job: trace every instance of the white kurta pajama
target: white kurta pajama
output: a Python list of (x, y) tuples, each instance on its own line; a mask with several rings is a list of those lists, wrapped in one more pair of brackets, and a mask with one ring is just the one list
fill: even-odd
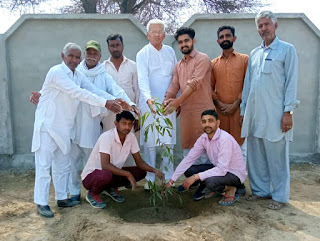
[[(74, 129), (75, 127), (75, 137), (72, 141), (71, 158), (71, 168), (68, 188), (71, 195), (79, 195), (80, 193), (81, 183), (79, 179), (79, 170), (81, 172), (91, 153), (92, 149), (96, 143), (101, 133), (101, 128), (100, 124), (101, 120), (101, 116), (96, 114), (100, 113), (100, 108), (96, 109), (97, 108), (81, 101), (76, 115)], [(105, 69), (102, 64), (98, 63), (93, 69), (88, 69), (84, 59), (79, 65), (77, 69), (86, 76), (88, 80), (98, 88), (110, 94), (116, 98), (120, 98), (126, 101), (131, 105), (136, 105), (128, 97), (122, 88), (117, 85), (110, 75), (107, 74)], [(104, 107), (101, 111), (102, 113), (113, 114), (111, 111), (106, 111)], [(112, 121), (113, 128), (115, 118)], [(84, 163), (80, 163), (80, 160), (84, 160)], [(98, 115), (93, 117), (92, 115)]]
[[(63, 63), (52, 67), (47, 74), (41, 92), (41, 96), (35, 114), (34, 129), (32, 143), (32, 152), (35, 152), (35, 174), (34, 203), (42, 205), (48, 205), (48, 199), (51, 176), (50, 175), (50, 169), (52, 165), (52, 176), (55, 189), (55, 200), (63, 200), (67, 198), (67, 187), (70, 169), (70, 159), (69, 155), (71, 147), (71, 143), (70, 139), (74, 136), (74, 131), (73, 127), (79, 101), (83, 101), (95, 106), (104, 107), (107, 99), (116, 99), (111, 95), (98, 89), (91, 83), (76, 69), (74, 73)], [(104, 97), (104, 98), (97, 96), (96, 93)]]
[[(159, 98), (158, 102), (162, 103), (166, 92), (171, 82), (174, 68), (177, 62), (174, 50), (170, 47), (166, 45), (162, 46), (161, 50), (157, 50), (154, 46), (149, 43), (149, 44), (145, 46), (138, 52), (136, 57), (138, 74), (138, 82), (140, 91), (139, 106), (142, 115), (150, 110), (147, 104), (147, 100), (155, 97)], [(158, 133), (156, 131), (152, 132), (150, 128), (148, 135), (148, 139), (146, 143), (144, 141), (144, 128), (149, 124), (155, 121), (155, 120), (151, 114), (142, 128), (141, 126), (140, 142), (144, 147), (145, 160), (150, 166), (155, 167), (156, 153), (156, 141), (158, 137)], [(170, 137), (166, 132), (164, 136), (159, 135), (161, 142), (166, 144), (173, 148), (173, 146), (176, 142), (176, 114), (175, 112), (165, 117), (170, 119), (173, 125), (173, 130), (171, 131), (172, 137)], [(169, 163), (168, 158), (163, 157), (163, 165), (162, 170), (165, 175), (165, 179), (170, 179), (173, 173), (173, 163)], [(146, 178), (149, 181), (154, 181), (155, 177), (154, 173), (149, 173), (148, 171)], [(164, 166), (167, 166), (168, 171), (165, 170)], [(164, 126), (164, 123), (160, 124)]]

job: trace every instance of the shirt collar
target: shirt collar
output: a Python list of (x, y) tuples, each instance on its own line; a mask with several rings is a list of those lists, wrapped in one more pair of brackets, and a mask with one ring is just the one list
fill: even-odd
[[(212, 139), (211, 140), (215, 140), (219, 138), (221, 133), (221, 129), (218, 127)], [(208, 141), (210, 141), (210, 140), (208, 137), (207, 133), (206, 135), (205, 135)]]
[(64, 60), (61, 65), (63, 70), (68, 74), (73, 71), (64, 63)]
[[(233, 51), (229, 54), (236, 55), (237, 52), (233, 49)], [(223, 54), (223, 52), (222, 52), (219, 58), (222, 59), (220, 58), (225, 58)]]
[[(127, 57), (123, 55), (123, 59), (122, 63), (124, 63), (129, 59)], [(113, 63), (111, 61), (111, 57), (109, 57), (106, 61), (106, 62), (111, 63)]]
[[(279, 42), (279, 38), (276, 36), (272, 43), (267, 47), (271, 49), (276, 49)], [(261, 48), (265, 48), (265, 43), (264, 40), (261, 44)]]
[[(121, 144), (122, 144), (120, 140), (119, 135), (117, 131), (117, 129), (115, 126), (114, 129), (113, 129), (115, 141)], [(123, 145), (126, 143), (127, 139), (127, 135), (128, 136), (127, 134), (124, 142)]]
[[(197, 52), (194, 48), (189, 55), (191, 58), (194, 58), (197, 53)], [(186, 56), (183, 56), (182, 60), (186, 61)]]

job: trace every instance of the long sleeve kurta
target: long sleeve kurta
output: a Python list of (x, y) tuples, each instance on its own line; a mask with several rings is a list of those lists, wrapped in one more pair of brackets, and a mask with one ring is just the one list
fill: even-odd
[[(238, 53), (234, 51), (229, 55), (228, 59), (225, 58), (223, 54), (211, 61), (212, 70), (211, 79), (212, 92), (212, 96), (213, 100), (219, 99), (222, 103), (230, 104), (234, 103), (237, 99), (241, 99), (242, 92), (245, 75), (248, 63), (248, 55)], [(244, 141), (244, 138), (241, 138), (240, 115), (240, 105), (236, 110), (231, 116), (224, 116), (218, 107), (217, 111), (220, 121), (220, 128), (228, 132), (235, 138), (239, 145), (242, 145)]]
[[(174, 50), (170, 47), (164, 44), (161, 49), (157, 50), (151, 43), (142, 48), (137, 54), (136, 61), (137, 61), (138, 81), (140, 91), (139, 106), (142, 115), (150, 110), (147, 104), (147, 99), (158, 98), (159, 103), (162, 103), (166, 92), (171, 82), (174, 68), (177, 62)], [(170, 119), (173, 125), (173, 130), (171, 130), (171, 138), (166, 132), (163, 137), (154, 130), (152, 133), (151, 129), (148, 133), (147, 147), (157, 146), (156, 139), (157, 141), (158, 136), (162, 143), (169, 144), (176, 144), (176, 116), (175, 112), (165, 117)], [(144, 132), (147, 125), (155, 121), (153, 115), (150, 115), (143, 127), (141, 127), (140, 143), (144, 144)], [(161, 121), (160, 125), (165, 125), (164, 121)]]
[(182, 94), (189, 85), (194, 91), (192, 93), (181, 105), (180, 125), (181, 129), (181, 143), (182, 149), (191, 149), (196, 141), (201, 135), (203, 131), (201, 124), (201, 113), (206, 110), (215, 108), (212, 99), (210, 82), (211, 74), (211, 63), (209, 58), (206, 54), (193, 50), (190, 54), (190, 58), (186, 59), (184, 56), (175, 67), (172, 82), (166, 94), (166, 97), (171, 98), (175, 98), (179, 90), (180, 90)]
[[(87, 80), (85, 76), (77, 70), (73, 72), (63, 63), (51, 68), (48, 72), (41, 91), (41, 95), (35, 114), (35, 119), (32, 146), (32, 153), (38, 150), (41, 144), (40, 135), (40, 130), (45, 129), (54, 140), (62, 151), (65, 154), (69, 153), (71, 144), (70, 140), (73, 136), (72, 131), (79, 101), (82, 101), (94, 106), (104, 107), (108, 99), (115, 99), (113, 96), (97, 88)], [(103, 96), (104, 98), (97, 96), (99, 95)]]
[(276, 142), (280, 140), (284, 137), (288, 141), (292, 141), (293, 135), (293, 129), (283, 133), (281, 127), (281, 120), (284, 112), (292, 111), (298, 106), (299, 102), (297, 98), (298, 68), (298, 59), (294, 46), (286, 42), (279, 40), (277, 36), (272, 43), (265, 49), (264, 42), (258, 47), (251, 51), (242, 94), (241, 113), (244, 118), (242, 129), (242, 137), (252, 136), (265, 139), (271, 142)]
[(235, 175), (240, 179), (241, 183), (243, 183), (247, 175), (246, 168), (246, 164), (243, 157), (240, 147), (232, 136), (226, 132), (218, 128), (216, 132), (211, 140), (209, 139), (207, 134), (203, 133), (197, 140), (194, 146), (187, 155), (181, 162), (177, 167), (171, 179), (175, 182), (203, 153), (207, 153), (208, 157), (210, 161), (214, 166), (214, 167), (203, 172), (199, 172), (199, 176), (202, 181), (210, 177), (217, 176), (225, 176), (229, 172)]
[[(116, 69), (114, 65), (111, 61), (110, 58), (103, 62), (103, 65), (107, 73), (111, 76), (118, 86), (122, 88), (130, 99), (130, 100), (138, 105), (139, 101), (139, 97), (140, 93), (138, 83), (137, 68), (135, 62), (123, 56), (123, 61), (120, 66), (118, 70)], [(104, 132), (111, 129), (114, 128), (114, 121), (116, 116), (117, 115), (111, 112), (108, 112), (108, 115), (102, 118)]]

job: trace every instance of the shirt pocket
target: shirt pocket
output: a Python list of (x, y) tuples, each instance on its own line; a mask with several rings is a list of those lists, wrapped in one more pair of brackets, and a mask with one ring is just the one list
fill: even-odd
[(264, 65), (262, 69), (262, 73), (269, 74), (272, 72), (272, 64), (274, 62), (270, 59), (266, 59), (264, 63)]

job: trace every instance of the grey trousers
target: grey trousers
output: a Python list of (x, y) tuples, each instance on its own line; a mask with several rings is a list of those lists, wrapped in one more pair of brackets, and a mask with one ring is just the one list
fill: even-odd
[(271, 142), (264, 139), (248, 136), (247, 139), (247, 156), (249, 180), (251, 188), (253, 194), (263, 197), (271, 196), (273, 200), (283, 203), (289, 203), (290, 187), (290, 180), (289, 157), (289, 142), (284, 138), (277, 142)]

